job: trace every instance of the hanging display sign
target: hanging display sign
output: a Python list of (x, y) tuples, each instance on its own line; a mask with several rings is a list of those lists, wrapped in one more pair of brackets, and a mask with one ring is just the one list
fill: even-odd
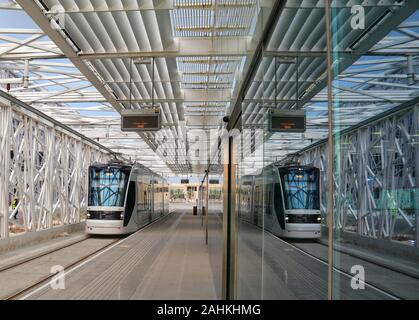
[(306, 132), (306, 110), (291, 110), (271, 109), (269, 115), (269, 132)]
[(130, 132), (133, 131), (157, 131), (161, 129), (161, 117), (160, 108), (149, 110), (123, 110), (121, 113), (121, 130)]

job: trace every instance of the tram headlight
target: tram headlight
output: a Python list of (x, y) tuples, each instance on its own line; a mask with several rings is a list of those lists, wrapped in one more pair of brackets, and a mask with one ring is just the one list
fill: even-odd
[(88, 219), (92, 216), (91, 215), (90, 213), (86, 213), (88, 214), (86, 215)]
[(121, 214), (120, 217), (121, 220), (125, 219), (124, 218), (124, 214)]
[(321, 223), (321, 219), (322, 220), (320, 216), (318, 217), (317, 218), (317, 222), (320, 223)]
[(289, 217), (287, 216), (285, 216), (285, 222), (288, 222), (289, 221)]

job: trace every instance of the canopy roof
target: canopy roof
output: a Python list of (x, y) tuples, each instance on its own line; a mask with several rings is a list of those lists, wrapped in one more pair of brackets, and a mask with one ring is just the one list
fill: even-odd
[[(0, 43), (1, 85), (5, 91), (7, 82), (11, 84), (10, 94), (42, 110), (51, 116), (114, 150), (141, 162), (155, 171), (180, 173), (201, 172), (205, 166), (193, 166), (187, 153), (193, 143), (186, 134), (194, 129), (210, 130), (223, 127), (222, 117), (241, 110), (243, 128), (266, 124), (266, 110), (273, 107), (287, 109), (305, 108), (308, 113), (308, 131), (304, 134), (273, 134), (267, 145), (272, 162), (327, 136), (326, 51), (324, 1), (316, 0), (271, 1), (267, 0), (106, 0), (54, 0), (32, 1), (0, 1), (0, 14), (8, 20), (0, 25)], [(339, 102), (339, 124), (342, 129), (417, 97), (419, 87), (411, 73), (417, 71), (419, 35), (419, 15), (415, 14), (419, 4), (415, 1), (341, 1), (333, 1), (335, 33), (334, 49), (342, 70), (334, 84), (334, 93)], [(124, 109), (139, 109), (161, 107), (163, 126), (162, 131), (141, 134), (121, 132), (119, 112)], [(365, 30), (352, 30), (350, 8), (359, 2), (365, 7), (367, 25)], [(258, 45), (263, 41), (263, 55), (258, 57)]]

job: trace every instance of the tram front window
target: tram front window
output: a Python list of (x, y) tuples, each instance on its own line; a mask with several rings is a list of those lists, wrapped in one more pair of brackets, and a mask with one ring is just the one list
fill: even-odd
[(282, 184), (284, 191), (284, 203), (287, 210), (320, 210), (319, 191), (319, 170), (315, 168), (306, 169), (302, 168), (294, 168), (292, 169), (280, 169), (280, 175)]
[(130, 173), (131, 167), (114, 167), (106, 166), (104, 167), (91, 167), (89, 174), (89, 197), (88, 204), (89, 206), (106, 207), (123, 207), (125, 198), (126, 190)]

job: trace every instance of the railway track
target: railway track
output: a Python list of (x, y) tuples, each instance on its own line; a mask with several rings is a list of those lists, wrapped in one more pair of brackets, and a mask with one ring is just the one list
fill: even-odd
[(82, 242), (86, 241), (86, 240), (91, 237), (87, 235), (86, 238), (78, 240), (74, 242), (59, 247), (51, 250), (46, 251), (38, 255), (20, 260), (19, 261), (6, 266), (0, 267), (0, 273), (17, 267), (40, 258), (51, 254), (57, 252), (75, 245)]
[[(279, 237), (269, 231), (265, 230), (266, 234), (270, 235), (270, 236), (291, 248), (307, 256), (321, 264), (328, 266), (328, 263), (326, 259), (323, 259), (296, 245), (292, 242)], [(379, 287), (367, 281), (361, 281), (359, 282), (364, 282), (365, 286), (393, 300), (402, 300), (405, 299), (385, 289)], [(342, 269), (334, 266), (333, 269), (336, 272), (348, 278), (348, 279), (352, 279), (353, 275)], [(365, 260), (361, 257), (349, 254), (336, 248), (334, 250), (343, 254), (352, 256), (355, 258), (366, 261), (371, 263), (371, 261)], [(396, 271), (385, 266), (379, 265), (379, 266), (399, 273), (406, 276), (411, 277), (411, 275), (402, 272), (397, 270)], [(246, 221), (243, 221), (250, 226), (254, 227), (262, 231), (263, 229), (259, 226), (257, 226)], [(328, 247), (320, 242), (315, 242), (319, 245)]]
[[(64, 250), (85, 242), (89, 241), (92, 237), (88, 236), (88, 237), (49, 251), (43, 253), (39, 255), (25, 259), (11, 265), (5, 266), (0, 269), (0, 276), (5, 272), (9, 272), (24, 266), (32, 263), (36, 266), (39, 259), (51, 256)], [(50, 274), (36, 280), (30, 285), (18, 290), (14, 290), (1, 297), (2, 300), (14, 300), (18, 299), (22, 296), (40, 286), (52, 280), (57, 274)], [(105, 250), (116, 243), (122, 240), (119, 238), (111, 242), (96, 250), (90, 253), (63, 267), (65, 272), (66, 271), (81, 263), (85, 261), (91, 257)]]
[[(134, 236), (139, 232), (153, 225), (157, 222), (166, 219), (174, 211), (172, 211), (167, 215), (158, 219), (131, 234), (127, 236), (120, 237), (100, 248), (90, 253), (63, 267), (66, 274), (68, 274), (102, 254), (130, 238)], [(24, 299), (47, 287), (51, 281), (58, 275), (56, 274), (50, 274), (21, 289), (15, 291), (3, 297), (0, 297), (3, 300), (17, 300)], [(95, 239), (95, 237), (90, 236), (87, 238), (70, 244), (32, 258), (19, 262), (14, 265), (6, 267), (0, 270), (0, 277), (3, 271), (9, 271), (15, 268), (21, 267), (22, 265), (36, 261), (36, 260), (77, 244), (91, 239)]]
[[(318, 257), (294, 244), (283, 239), (271, 233), (268, 233), (273, 237), (297, 251), (313, 259), (322, 264), (327, 266), (328, 262), (324, 259)], [(402, 298), (392, 293), (366, 281), (358, 280), (363, 284), (371, 289), (384, 295), (393, 300), (402, 300)], [(353, 274), (351, 274), (342, 269), (338, 268), (334, 266), (333, 269), (336, 272), (348, 278), (349, 279), (353, 279)], [(323, 245), (319, 241), (319, 245)], [(360, 257), (359, 259), (363, 260)], [(345, 252), (340, 252), (343, 253)]]

